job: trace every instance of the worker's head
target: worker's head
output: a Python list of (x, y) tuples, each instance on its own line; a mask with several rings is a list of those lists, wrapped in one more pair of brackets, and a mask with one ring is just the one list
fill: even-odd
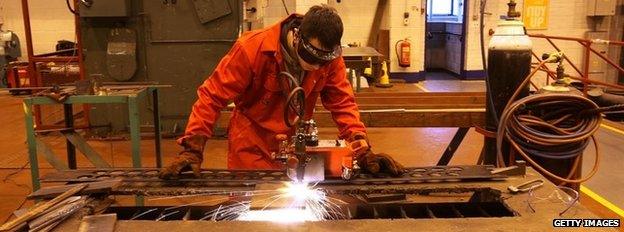
[(335, 9), (326, 5), (318, 5), (310, 8), (305, 15), (297, 33), (295, 43), (299, 61), (303, 69), (308, 71), (315, 70), (327, 63), (339, 57), (342, 53), (341, 46), (341, 39), (343, 32), (343, 25), (340, 17)]

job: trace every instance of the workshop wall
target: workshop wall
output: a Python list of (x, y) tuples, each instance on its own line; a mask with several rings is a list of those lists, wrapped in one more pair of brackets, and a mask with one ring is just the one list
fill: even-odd
[[(390, 30), (390, 65), (390, 69), (394, 77), (410, 79), (414, 80), (420, 78), (424, 65), (424, 35), (425, 21), (420, 12), (421, 1), (388, 0), (388, 4), (382, 20), (380, 28)], [(366, 45), (374, 18), (378, 0), (360, 0), (356, 3), (348, 1), (342, 1), (339, 3), (333, 0), (317, 0), (313, 1), (307, 0), (298, 0), (296, 3), (297, 13), (304, 13), (313, 5), (325, 3), (337, 9), (342, 18), (345, 29), (342, 41), (343, 44), (356, 43)], [(411, 67), (405, 68), (399, 67), (394, 49), (394, 43), (399, 40), (407, 38), (408, 36), (412, 44)], [(404, 23), (404, 12), (410, 13), (407, 23)]]
[[(270, 26), (278, 22), (288, 15), (285, 10), (282, 1), (269, 0), (264, 3), (265, 5), (265, 17), (263, 21), (265, 27)], [(296, 12), (296, 0), (285, 0), (284, 2), (287, 8), (289, 13), (292, 13)]]
[[(390, 48), (391, 72), (409, 75), (420, 75), (424, 66), (424, 15), (419, 12), (423, 0), (388, 0), (389, 5), (384, 15), (383, 29), (390, 29)], [(52, 52), (58, 40), (75, 40), (73, 16), (67, 9), (64, 1), (30, 0), (31, 21), (33, 34), (35, 53)], [(357, 43), (366, 44), (378, 0), (341, 1), (341, 4), (333, 0), (284, 0), (290, 12), (304, 13), (312, 5), (326, 3), (336, 8), (342, 16), (345, 26), (345, 32), (342, 43)], [(586, 0), (551, 0), (548, 30), (529, 30), (529, 33), (536, 33), (584, 38), (586, 32), (592, 30), (602, 30), (609, 31), (609, 17), (595, 21), (585, 16), (586, 6)], [(482, 70), (479, 42), (479, 0), (466, 0), (467, 8), (466, 62), (463, 67), (469, 71), (477, 72)], [(26, 55), (25, 39), (21, 6), (20, 1), (0, 1), (0, 19), (4, 24), (2, 29), (14, 31), (19, 37), (22, 42), (22, 55)], [(264, 14), (260, 22), (254, 24), (254, 28), (271, 25), (286, 16), (281, 0), (250, 0), (250, 2), (259, 2)], [(408, 68), (398, 68), (394, 46), (395, 41), (410, 37), (412, 45), (412, 65)], [(485, 31), (495, 28), (500, 15), (505, 14), (508, 0), (489, 0), (486, 11), (492, 15), (485, 15)], [(575, 42), (558, 42), (559, 47), (580, 67), (583, 56), (583, 48)], [(537, 53), (553, 51), (552, 47), (544, 40), (534, 38), (534, 48)], [(403, 24), (403, 12), (410, 12), (408, 25)], [(517, 9), (522, 11), (524, 0), (518, 0)], [(486, 34), (486, 43), (490, 37)], [(612, 39), (617, 37), (609, 35)]]
[[(335, 1), (329, 1), (328, 5), (334, 7), (340, 13), (345, 29), (342, 40), (343, 44), (357, 43), (366, 46), (373, 22), (376, 11), (378, 0), (361, 0), (358, 5), (349, 4), (343, 0), (340, 4)], [(387, 7), (381, 22), (381, 29), (389, 30), (388, 20), (386, 16), (389, 15), (389, 8)]]
[[(420, 12), (421, 1), (389, 0), (381, 25), (381, 29), (386, 29), (390, 30), (390, 69), (394, 77), (400, 78), (415, 79), (420, 78), (424, 65), (424, 35), (425, 21)], [(295, 3), (296, 12), (304, 14), (311, 6), (318, 4), (327, 4), (337, 9), (343, 20), (345, 31), (342, 40), (343, 44), (354, 43), (358, 43), (366, 45), (374, 18), (378, 0), (360, 0), (356, 3), (342, 0), (340, 4), (333, 0), (297, 0)], [(411, 67), (405, 68), (398, 67), (396, 55), (393, 48), (395, 41), (409, 37), (412, 43)], [(278, 21), (285, 16), (282, 4), (280, 0), (267, 0), (265, 11), (264, 25), (270, 25)], [(406, 26), (403, 21), (405, 12), (409, 12), (411, 15)], [(250, 4), (256, 4), (261, 1), (250, 1)], [(293, 1), (286, 1), (287, 5)]]
[[(420, 13), (421, 1), (389, 0), (389, 9), (388, 23), (390, 31), (390, 70), (392, 78), (399, 78), (408, 80), (419, 80), (423, 78), (425, 45), (425, 15)], [(395, 44), (398, 41), (407, 38), (411, 41), (411, 53), (410, 58), (411, 62), (411, 66), (406, 68), (399, 67), (396, 53)], [(404, 13), (409, 13), (409, 17), (405, 20)]]
[[(368, 39), (376, 8), (377, 0), (360, 0), (357, 5), (346, 3), (348, 2), (337, 3), (336, 1), (318, 0), (285, 0), (285, 3), (290, 13), (296, 12), (304, 15), (310, 7), (320, 4), (327, 4), (337, 9), (342, 18), (345, 29), (342, 40), (343, 44), (356, 42), (365, 45)], [(256, 13), (248, 13), (247, 15), (249, 20), (253, 20), (257, 17), (265, 16), (260, 22), (265, 26), (269, 26), (277, 22), (282, 19), (287, 15), (281, 0), (251, 0), (247, 2), (247, 8), (251, 7), (262, 8)], [(252, 25), (252, 29), (263, 28), (257, 25)]]
[[(580, 38), (585, 38), (586, 32), (596, 30), (603, 31), (609, 31), (609, 17), (605, 17), (601, 20), (595, 21), (591, 18), (586, 16), (587, 0), (550, 0), (549, 17), (548, 29), (544, 30), (527, 30), (531, 34), (542, 34), (554, 36), (560, 36)], [(467, 29), (467, 37), (466, 58), (465, 69), (471, 71), (478, 70), (482, 70), (479, 36), (479, 0), (468, 0)], [(492, 15), (485, 15), (485, 35), (486, 45), (491, 37), (486, 33), (491, 29), (495, 29), (500, 15), (504, 15), (507, 11), (507, 0), (494, 1), (490, 0), (485, 11)], [(574, 62), (576, 66), (582, 69), (583, 53), (583, 48), (578, 42), (573, 42), (555, 41), (559, 48)], [(533, 51), (538, 54), (555, 51), (555, 49), (544, 39), (533, 38)], [(522, 13), (524, 0), (517, 0), (517, 5), (516, 9)], [(566, 65), (566, 72), (573, 74), (578, 76), (572, 67)], [(542, 80), (546, 78), (544, 73), (537, 74)], [(536, 84), (543, 84), (546, 82), (536, 80)], [(608, 81), (614, 82), (614, 78)], [(554, 69), (554, 65), (550, 68)]]
[[(55, 46), (58, 40), (64, 40), (75, 41), (74, 18), (70, 11), (67, 8), (65, 1), (33, 0), (29, 0), (29, 5), (32, 34), (34, 42), (34, 48), (35, 54), (44, 53), (55, 51)], [(21, 42), (22, 58), (23, 61), (27, 55), (26, 44), (26, 38), (24, 32), (24, 26), (22, 14), (21, 1), (13, 0), (0, 1), (0, 21), (4, 22), (3, 30), (11, 30), (17, 34)]]
[[(394, 77), (398, 77), (410, 79), (421, 78), (424, 65), (424, 53), (425, 19), (420, 10), (424, 5), (424, 0), (388, 0), (388, 6), (381, 29), (390, 29), (390, 69)], [(584, 38), (588, 31), (600, 30), (609, 31), (609, 16), (595, 21), (591, 18), (586, 16), (586, 0), (551, 0), (550, 5), (548, 30), (529, 30), (529, 33), (553, 35)], [(356, 3), (345, 1), (337, 2), (331, 0), (327, 3), (336, 8), (340, 13), (345, 25), (345, 33), (343, 37), (343, 44), (355, 42), (365, 44), (369, 33), (378, 0), (361, 0)], [(466, 0), (467, 14), (466, 54), (466, 59), (463, 69), (479, 76), (482, 70), (479, 36), (479, 0)], [(495, 29), (500, 16), (506, 13), (508, 0), (490, 0), (485, 11), (492, 14), (485, 14), (486, 47), (491, 36), (486, 33), (491, 29)], [(412, 45), (411, 67), (407, 68), (398, 67), (394, 45), (399, 39), (409, 38)], [(577, 42), (565, 42), (561, 41), (557, 43), (570, 59), (574, 61), (577, 67), (582, 68), (581, 63), (583, 59), (583, 48)], [(538, 54), (555, 50), (544, 39), (533, 39), (534, 49)], [(524, 0), (518, 0), (517, 10), (522, 11), (524, 6)], [(407, 24), (403, 23), (405, 11), (410, 14)], [(305, 1), (297, 1), (298, 9), (300, 3)], [(613, 82), (613, 78), (606, 80)]]
[(315, 5), (326, 4), (330, 1), (326, 0), (297, 0), (296, 3), (296, 7), (295, 11), (298, 13), (305, 14), (308, 10), (311, 7)]

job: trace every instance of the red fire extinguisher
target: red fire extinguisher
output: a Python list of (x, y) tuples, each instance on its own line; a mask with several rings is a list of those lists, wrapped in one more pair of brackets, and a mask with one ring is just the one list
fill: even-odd
[(407, 37), (406, 39), (397, 41), (395, 45), (396, 55), (397, 53), (397, 59), (400, 67), (409, 67), (411, 64), (410, 59), (410, 55), (411, 45)]

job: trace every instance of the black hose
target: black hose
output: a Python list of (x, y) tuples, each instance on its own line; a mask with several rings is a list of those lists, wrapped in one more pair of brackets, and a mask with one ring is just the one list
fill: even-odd
[(485, 49), (484, 28), (485, 27), (484, 23), (485, 7), (487, 3), (487, 0), (481, 0), (480, 13), (480, 21), (479, 19), (480, 27), (480, 44), (481, 48), (482, 64), (485, 76), (486, 90), (487, 98), (487, 102), (492, 110), (491, 109), (490, 113), (496, 124), (499, 124), (499, 120), (493, 99), (488, 71)]
[[(289, 127), (295, 126), (297, 122), (304, 117), (305, 109), (305, 92), (303, 88), (299, 84), (296, 78), (291, 74), (287, 72), (283, 71), (278, 74), (279, 81), (281, 86), (283, 90), (289, 90), (287, 95), (286, 102), (283, 115), (285, 124)], [(291, 122), (289, 117), (292, 110), (296, 115), (295, 119)], [(284, 81), (280, 79), (285, 77), (289, 83), (288, 86), (284, 86)]]
[[(285, 88), (288, 87), (288, 89), (293, 89), (300, 86), (298, 82), (295, 77), (291, 74), (285, 71), (283, 71), (279, 73), (278, 76), (280, 78), (285, 76), (290, 82), (289, 86), (282, 86), (283, 89), (287, 89)], [(281, 80), (280, 83), (282, 83)]]
[[(290, 93), (287, 98), (284, 111), (284, 118), (285, 124), (289, 127), (296, 125), (299, 120), (303, 119), (305, 111), (304, 105), (304, 101), (305, 93), (303, 87), (295, 87)], [(296, 114), (295, 119), (291, 122), (289, 118), (291, 110)], [(300, 103), (296, 105), (295, 100)]]
[(79, 15), (74, 9), (73, 10), (70, 4), (69, 0), (66, 0), (66, 4), (68, 9), (71, 13), (75, 15)]
[(285, 0), (282, 0), (282, 3), (285, 11), (287, 15), (291, 15), (290, 14), (286, 5)]

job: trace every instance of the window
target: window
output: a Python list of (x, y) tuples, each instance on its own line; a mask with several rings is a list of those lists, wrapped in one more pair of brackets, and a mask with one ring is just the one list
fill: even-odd
[(464, 0), (427, 0), (427, 20), (433, 22), (437, 21), (452, 22), (462, 22), (463, 18), (464, 4), (463, 5)]
[(454, 0), (429, 0), (429, 3), (430, 15), (454, 15), (453, 7), (455, 5), (453, 4)]

